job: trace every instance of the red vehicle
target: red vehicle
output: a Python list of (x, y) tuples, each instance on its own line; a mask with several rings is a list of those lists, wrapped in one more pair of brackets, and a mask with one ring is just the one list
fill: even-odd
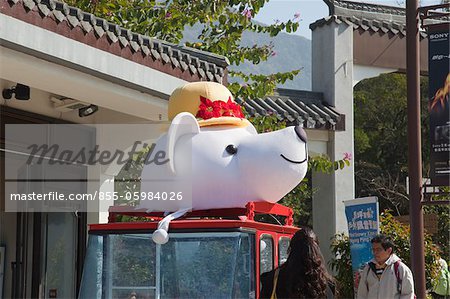
[[(121, 207), (110, 208), (109, 224), (96, 224), (90, 226), (89, 239), (79, 298), (136, 298), (258, 298), (260, 287), (259, 278), (260, 274), (269, 271), (285, 261), (290, 240), (298, 228), (292, 226), (293, 221), (291, 209), (278, 204), (250, 202), (245, 208), (197, 211), (191, 212), (181, 219), (170, 222), (169, 241), (163, 245), (155, 244), (152, 240), (152, 234), (163, 215), (159, 213), (136, 213), (124, 212)], [(284, 226), (254, 221), (255, 214), (268, 214), (286, 217)], [(136, 222), (116, 222), (118, 215), (146, 216), (146, 221)]]

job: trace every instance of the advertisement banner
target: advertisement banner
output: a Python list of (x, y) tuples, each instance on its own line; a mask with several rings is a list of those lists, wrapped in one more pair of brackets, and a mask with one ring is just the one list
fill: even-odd
[(373, 258), (371, 243), (372, 238), (379, 233), (379, 210), (377, 197), (366, 197), (352, 200), (344, 201), (349, 233), (351, 258), (352, 258), (352, 268), (354, 280), (355, 294), (358, 284), (360, 275), (360, 271), (364, 268), (365, 264)]
[(449, 45), (450, 41), (449, 36), (449, 28), (436, 31), (429, 31), (428, 37), (429, 43), (429, 100), (431, 151), (430, 152), (430, 163), (431, 169), (430, 176), (433, 184), (445, 185), (449, 185), (450, 165), (450, 123), (449, 118), (450, 114), (449, 105), (450, 75), (449, 55), (450, 55)]

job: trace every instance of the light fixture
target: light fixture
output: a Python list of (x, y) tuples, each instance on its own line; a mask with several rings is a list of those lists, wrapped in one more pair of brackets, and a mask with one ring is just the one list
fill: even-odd
[(89, 116), (93, 114), (98, 110), (98, 106), (93, 104), (86, 103), (79, 100), (73, 99), (72, 98), (56, 96), (53, 95), (49, 97), (53, 105), (53, 108), (58, 111), (64, 113), (76, 110), (78, 110), (79, 117), (84, 117)]
[(2, 95), (4, 99), (11, 99), (13, 94), (15, 94), (15, 99), (20, 100), (29, 100), (30, 98), (30, 87), (22, 84), (16, 83), (18, 84), (14, 87), (3, 89), (2, 94)]
[(91, 104), (91, 105), (79, 109), (79, 117), (85, 117), (89, 116), (93, 114), (97, 111), (98, 111), (98, 106)]
[(53, 104), (53, 108), (58, 111), (61, 112), (68, 112), (76, 110), (78, 110), (81, 108), (86, 107), (90, 105), (89, 103), (82, 102), (78, 100), (70, 98), (65, 97), (59, 98), (60, 97), (51, 96), (50, 99)]

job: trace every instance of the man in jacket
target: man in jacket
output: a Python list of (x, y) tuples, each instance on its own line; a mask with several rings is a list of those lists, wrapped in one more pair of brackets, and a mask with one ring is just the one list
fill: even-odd
[(414, 298), (414, 284), (411, 270), (402, 262), (398, 256), (394, 254), (394, 245), (388, 237), (384, 235), (378, 235), (371, 240), (373, 253), (374, 257), (363, 269), (359, 283), (357, 295), (358, 299), (368, 298), (389, 299), (401, 299)]

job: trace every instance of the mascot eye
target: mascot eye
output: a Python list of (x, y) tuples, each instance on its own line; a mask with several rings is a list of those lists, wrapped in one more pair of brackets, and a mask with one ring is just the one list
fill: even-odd
[(237, 153), (237, 147), (235, 145), (231, 144), (226, 147), (226, 151), (230, 154), (233, 155)]

